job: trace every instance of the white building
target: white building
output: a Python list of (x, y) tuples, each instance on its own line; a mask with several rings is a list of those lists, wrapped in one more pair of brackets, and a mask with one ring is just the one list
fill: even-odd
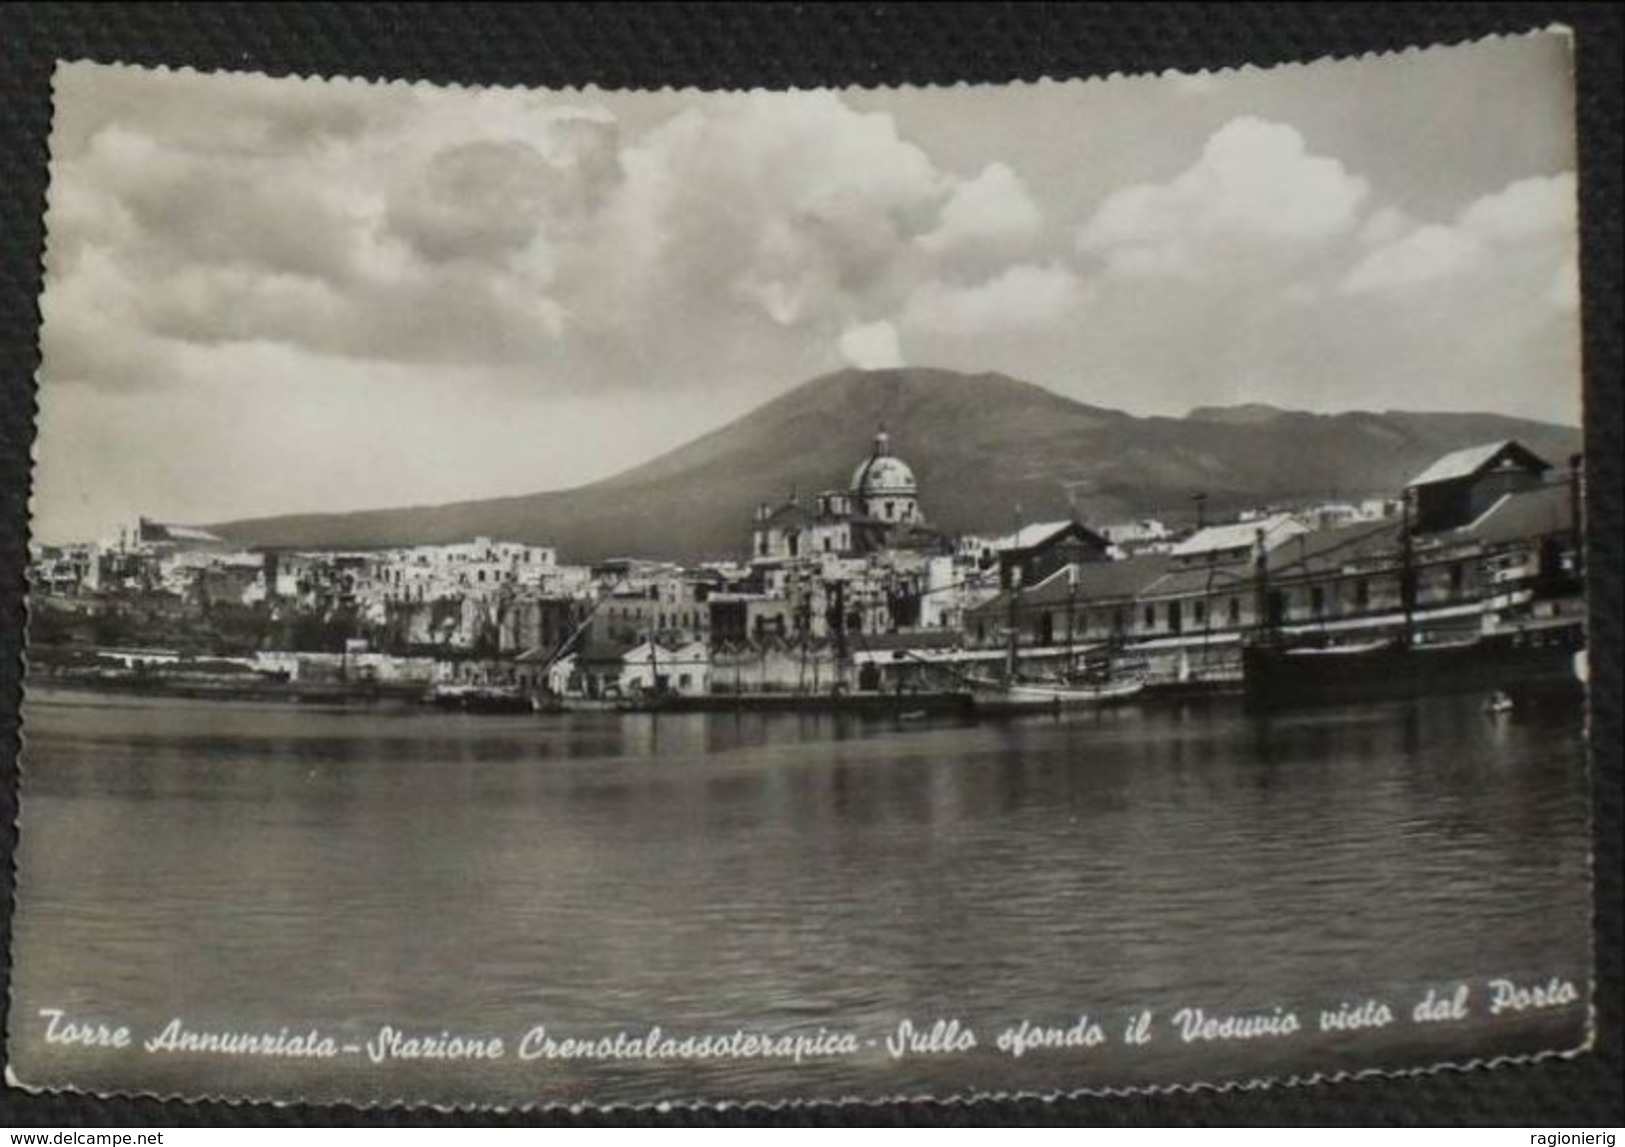
[(695, 641), (671, 648), (652, 642), (644, 642), (625, 653), (621, 679), (622, 694), (660, 693), (693, 696), (709, 692), (710, 661), (708, 648), (704, 643)]
[(418, 546), (388, 550), (372, 555), (363, 596), (372, 601), (413, 603), (458, 598), (489, 598), (506, 591), (525, 589), (550, 590), (549, 580), (559, 569), (554, 548), (480, 537), (468, 542)]
[(1166, 543), (1172, 538), (1173, 532), (1165, 523), (1157, 519), (1146, 518), (1109, 524), (1099, 528), (1097, 532), (1124, 553), (1141, 552)]
[(1000, 586), (997, 569), (984, 569), (976, 559), (964, 557), (934, 556), (928, 562), (921, 597), (919, 627), (929, 629), (959, 629), (963, 627), (966, 613), (997, 595)]

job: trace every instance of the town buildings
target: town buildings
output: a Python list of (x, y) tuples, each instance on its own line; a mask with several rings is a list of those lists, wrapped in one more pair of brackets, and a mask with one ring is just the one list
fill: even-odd
[(1036, 673), (1105, 660), (1132, 665), (1153, 684), (1204, 689), (1237, 683), (1245, 644), (1262, 640), (1339, 644), (1408, 633), (1423, 641), (1447, 641), (1580, 609), (1578, 467), (1561, 472), (1516, 442), (1492, 443), (1446, 455), (1405, 483), (1403, 495), (1256, 511), (1182, 531), (1148, 518), (1094, 528), (1076, 519), (1026, 523), (1003, 535), (949, 537), (932, 526), (916, 475), (882, 430), (844, 488), (761, 508), (740, 532), (750, 548), (740, 561), (689, 567), (648, 555), (566, 566), (552, 547), (501, 539), (347, 552), (239, 551), (209, 532), (141, 519), (100, 544), (35, 548), (32, 577), (45, 627), (87, 643), (118, 628), (75, 629), (72, 616), (135, 618), (130, 638), (171, 636), (176, 645), (262, 657), (308, 653), (307, 674), (349, 650), (442, 665), (429, 678), (610, 698), (666, 693), (686, 696), (953, 687), (960, 674), (1014, 660)]
[(1412, 512), (1315, 530), (1298, 514), (1278, 513), (1200, 529), (1162, 552), (1144, 554), (1109, 563), (1074, 563), (1029, 588), (1005, 591), (971, 615), (966, 638), (972, 644), (1011, 642), (1030, 651), (1103, 647), (1139, 662), (1152, 682), (1217, 683), (1240, 679), (1242, 642), (1264, 632), (1299, 641), (1330, 642), (1393, 636), (1410, 629), (1424, 640), (1458, 638), (1554, 608), (1580, 608), (1577, 480), (1544, 481), (1551, 467), (1513, 442), (1461, 452), (1425, 471), (1408, 484)]

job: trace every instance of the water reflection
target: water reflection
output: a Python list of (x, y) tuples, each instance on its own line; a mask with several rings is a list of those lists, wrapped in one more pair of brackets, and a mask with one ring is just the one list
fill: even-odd
[[(1334, 1005), (1342, 984), (1405, 997), (1448, 979), (1497, 975), (1586, 977), (1585, 792), (1578, 722), (1567, 712), (1488, 720), (1469, 699), (1255, 717), (1225, 706), (1139, 707), (999, 723), (866, 721), (817, 714), (614, 715), (496, 718), (35, 697), (28, 703), (15, 1016), (58, 1001), (158, 1024), (174, 1014), (231, 1024), (313, 1022), (361, 1033), (381, 1022), (506, 1032), (535, 1020), (578, 1033), (658, 1022), (673, 1030), (836, 1023), (882, 1031), (904, 1016), (952, 1015), (990, 1030), (1020, 1016), (1063, 1018), (1191, 1001), (1211, 1008)], [(538, 1095), (647, 1099), (670, 1095), (890, 1094), (901, 1088), (1042, 1088), (1267, 1071), (1272, 1050), (1209, 1063), (1167, 1044), (1078, 1073), (1076, 1062), (976, 1056), (939, 1063), (840, 1062), (796, 1069), (762, 1063), (527, 1074), (516, 1065), (466, 1077), (401, 1077), (432, 1096), (513, 1101)], [(400, 1078), (281, 1066), (246, 1083), (310, 1096), (396, 1093)], [(38, 1071), (110, 1072), (107, 1085), (154, 1086), (165, 1064), (69, 1062), (24, 1024), (13, 1045)], [(1286, 1068), (1370, 1066), (1372, 1055), (1438, 1059), (1451, 1049), (1399, 1041), (1298, 1046)], [(229, 1082), (240, 1066), (187, 1064)], [(1492, 1038), (1564, 1038), (1518, 1027)]]

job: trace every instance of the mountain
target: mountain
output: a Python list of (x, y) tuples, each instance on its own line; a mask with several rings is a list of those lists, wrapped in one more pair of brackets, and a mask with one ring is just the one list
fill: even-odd
[(687, 445), (607, 479), (572, 489), (441, 505), (233, 521), (209, 527), (240, 545), (349, 548), (456, 541), (482, 535), (554, 545), (564, 561), (581, 562), (616, 556), (656, 556), (684, 560), (746, 556), (755, 505), (846, 486), (882, 423), (891, 435), (892, 451), (915, 468), (923, 509), (931, 523), (950, 532), (1007, 532), (1019, 511), (1028, 521), (1067, 515), (1070, 503), (1087, 522), (1102, 523), (1135, 515), (1187, 519), (1195, 492), (1206, 493), (1209, 517), (1270, 501), (1391, 494), (1438, 456), (1463, 446), (1514, 437), (1558, 466), (1581, 445), (1577, 429), (1493, 415), (1395, 412), (1318, 415), (1266, 407), (1200, 408), (1184, 418), (1141, 417), (1083, 404), (1007, 376), (912, 368), (869, 372), (849, 370), (812, 380)]
[(1229, 406), (1204, 406), (1192, 408), (1186, 416), (1192, 420), (1240, 425), (1259, 424), (1270, 422), (1291, 412), (1269, 404), (1259, 403), (1247, 403)]

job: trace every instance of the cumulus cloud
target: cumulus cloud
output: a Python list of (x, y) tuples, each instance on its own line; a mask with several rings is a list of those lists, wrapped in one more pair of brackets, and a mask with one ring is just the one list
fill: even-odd
[(1365, 179), (1349, 172), (1338, 159), (1310, 154), (1303, 136), (1292, 126), (1243, 116), (1226, 124), (1209, 138), (1197, 162), (1166, 183), (1139, 183), (1109, 195), (1077, 235), (1079, 251), (1103, 260), (1111, 270), (1131, 275), (1199, 277), (1228, 270), (1246, 250), (1296, 250), (1350, 231), (1370, 190)]
[(1387, 243), (1396, 239), (1414, 227), (1415, 223), (1401, 209), (1388, 205), (1373, 210), (1360, 227), (1359, 236), (1361, 243), (1371, 246)]
[[(307, 459), (312, 476), (264, 509), (300, 509), (307, 492), (340, 484), (391, 501), (389, 481), (358, 478), (353, 458), (436, 458), (451, 393), (464, 438), (445, 469), (473, 473), (488, 458), (505, 458), (491, 494), (564, 483), (629, 465), (843, 362), (876, 369), (906, 363), (1010, 372), (1089, 401), (1153, 413), (1242, 397), (1328, 409), (1434, 400), (1458, 377), (1480, 389), (1452, 403), (1562, 416), (1547, 380), (1567, 370), (1577, 304), (1571, 177), (1520, 178), (1563, 167), (1563, 154), (1497, 144), (1478, 168), (1438, 180), (1437, 133), (1351, 103), (1335, 78), (1311, 99), (1308, 73), (1274, 91), (1270, 74), (1010, 92), (992, 102), (960, 90), (883, 93), (554, 93), (288, 80), (69, 65), (59, 72), (53, 128), (42, 375), (52, 454), (70, 460), (44, 477), (41, 521), (90, 503), (92, 443), (143, 439), (185, 405), (237, 428), (208, 458), (261, 457), (251, 440), (274, 422), (285, 446), (318, 408), (333, 424)], [(564, 419), (590, 429), (538, 459), (534, 445)], [(241, 513), (269, 494), (219, 463)], [(450, 480), (431, 465), (402, 496), (431, 501)], [(94, 497), (143, 507), (139, 474)], [(1539, 120), (1486, 114), (1501, 141)], [(1217, 106), (1257, 110), (1213, 128)], [(1487, 68), (1485, 93), (1507, 91), (1504, 71)]]
[(427, 259), (441, 261), (458, 258), (499, 259), (527, 249), (544, 232), (577, 225), (597, 208), (620, 179), (618, 136), (614, 122), (586, 115), (550, 117), (542, 128), (541, 144), (521, 139), (488, 139), (453, 144), (434, 153), (420, 169), (405, 169), (390, 192), (387, 214), (388, 227)]
[[(45, 372), (107, 389), (138, 385), (161, 369), (109, 369), (123, 354), (142, 364), (184, 345), (276, 342), (313, 355), (387, 363), (505, 365), (556, 361), (573, 313), (555, 289), (559, 269), (590, 236), (590, 220), (620, 183), (618, 123), (601, 108), (523, 93), (442, 91), (180, 75), (171, 86), (142, 71), (68, 68), (58, 86), (67, 103), (53, 149), (47, 294), (71, 298), (93, 285), (107, 305), (50, 323)], [(61, 331), (93, 326), (98, 350), (65, 349)]]
[[(66, 109), (53, 175), (52, 290), (81, 299), (91, 287), (105, 305), (54, 323), (57, 333), (91, 325), (99, 351), (66, 348), (53, 336), (49, 373), (105, 388), (145, 385), (175, 347), (277, 343), (313, 357), (404, 365), (490, 367), (512, 387), (550, 392), (712, 383), (719, 365), (735, 379), (828, 370), (830, 356), (893, 363), (904, 310), (929, 327), (928, 309), (959, 313), (988, 328), (1020, 326), (1047, 312), (1063, 268), (1022, 269), (1041, 238), (1045, 220), (1020, 173), (999, 160), (955, 176), (903, 134), (891, 113), (856, 110), (835, 92), (661, 98), (667, 114), (639, 116), (630, 127), (590, 95), (250, 83), (234, 77), (185, 77), (178, 90), (145, 73), (92, 70), (107, 89)], [(243, 117), (247, 137), (233, 134), (220, 109)], [(87, 73), (70, 69), (67, 91), (84, 87)], [(109, 370), (123, 356), (153, 368)], [(87, 251), (86, 284), (72, 286)]]
[(1360, 261), (1349, 273), (1343, 283), (1345, 289), (1355, 291), (1414, 285), (1453, 275), (1473, 265), (1480, 256), (1481, 246), (1471, 235), (1452, 227), (1441, 225), (1428, 225), (1415, 228), (1400, 238), (1379, 247)]
[(906, 326), (934, 333), (950, 333), (958, 337), (1036, 329), (1077, 319), (1088, 298), (1085, 287), (1073, 272), (1060, 264), (1014, 266), (983, 282), (966, 285), (927, 281), (910, 297), (902, 315)]
[(436, 154), (422, 172), (418, 172), (389, 204), (387, 215), (389, 227), (426, 258), (434, 261), (504, 255), (528, 246), (536, 236), (548, 206), (547, 184), (550, 168), (545, 158), (532, 147), (518, 141), (484, 141), (454, 146)]
[(1025, 256), (1041, 235), (1044, 218), (1019, 175), (1004, 163), (989, 164), (979, 175), (958, 185), (943, 207), (937, 227), (918, 241), (928, 251), (951, 258), (991, 260), (1005, 262)]
[(1516, 251), (1543, 246), (1559, 263), (1572, 247), (1575, 217), (1575, 182), (1571, 173), (1525, 179), (1469, 203), (1450, 224), (1429, 223), (1404, 229), (1378, 245), (1349, 270), (1341, 285), (1349, 292), (1401, 290), (1464, 274)]
[(743, 101), (714, 101), (653, 133), (642, 147), (635, 175), (649, 185), (630, 192), (664, 237), (659, 249), (665, 265), (649, 269), (663, 281), (671, 274), (721, 287), (721, 301), (742, 300), (781, 326), (799, 326), (845, 315), (860, 301), (885, 294), (893, 275), (904, 273), (900, 253), (914, 235), (931, 221), (945, 191), (945, 179), (922, 150), (900, 138), (891, 115), (855, 112), (832, 93), (790, 93)]

